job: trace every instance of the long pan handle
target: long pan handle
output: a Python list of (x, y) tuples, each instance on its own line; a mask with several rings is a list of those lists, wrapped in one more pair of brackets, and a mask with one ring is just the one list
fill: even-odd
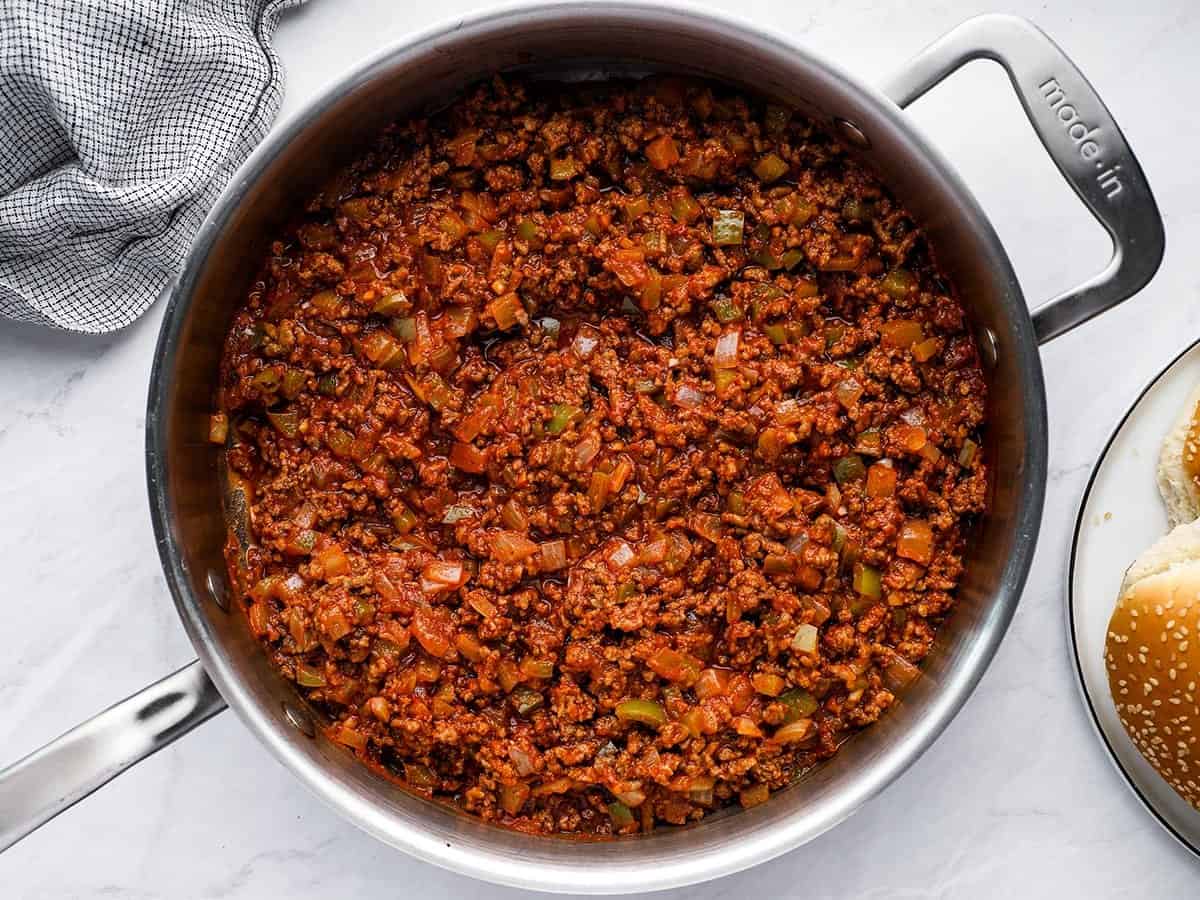
[(225, 708), (225, 703), (198, 660), (193, 662), (69, 731), (0, 772), (0, 851), (3, 851), (134, 764), (177, 739)]

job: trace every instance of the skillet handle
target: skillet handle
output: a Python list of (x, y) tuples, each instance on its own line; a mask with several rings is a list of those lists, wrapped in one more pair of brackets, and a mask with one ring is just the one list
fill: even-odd
[(3, 851), (134, 764), (178, 738), (225, 708), (225, 703), (200, 664), (195, 661), (69, 731), (0, 772), (0, 851)]
[(966, 21), (926, 48), (882, 86), (882, 91), (903, 109), (967, 62), (980, 58), (996, 61), (1004, 67), (1034, 129), (1059, 171), (1111, 236), (1114, 253), (1104, 270), (1080, 285), (1056, 297), (1034, 311), (1032, 320), (1040, 344), (1060, 335), (1137, 293), (1157, 271), (1164, 252), (1163, 221), (1141, 168), (1116, 123), (1091, 85), (1055, 43), (1032, 23), (1011, 15), (987, 14)]

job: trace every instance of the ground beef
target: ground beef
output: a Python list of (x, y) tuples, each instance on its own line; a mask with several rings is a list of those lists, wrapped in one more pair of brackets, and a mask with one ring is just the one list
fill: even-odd
[(760, 804), (887, 710), (929, 650), (962, 576), (964, 542), (989, 493), (981, 443), (986, 387), (964, 311), (909, 215), (836, 144), (793, 111), (707, 84), (659, 77), (634, 84), (532, 85), (495, 79), (434, 117), (392, 125), (355, 165), (339, 173), (278, 238), (228, 334), (213, 440), (224, 445), (230, 481), (247, 498), (248, 522), (232, 528), (227, 557), (254, 631), (277, 666), (327, 718), (327, 733), (380, 771), (486, 820), (537, 834), (619, 834), (692, 821), (729, 803)]

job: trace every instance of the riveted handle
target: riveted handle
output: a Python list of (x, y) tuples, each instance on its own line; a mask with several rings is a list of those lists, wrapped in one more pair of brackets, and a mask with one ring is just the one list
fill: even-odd
[(225, 703), (197, 660), (90, 719), (0, 772), (0, 852), (12, 845), (131, 766), (180, 737), (225, 708)]
[(922, 51), (883, 86), (883, 90), (899, 107), (906, 107), (964, 64), (977, 58), (1000, 62), (1008, 74), (1033, 128), (1065, 179), (1108, 232), (1114, 245), (1110, 263), (1097, 275), (1034, 310), (1033, 321), (1038, 340), (1045, 343), (1137, 293), (1157, 271), (1164, 252), (1163, 222), (1141, 167), (1112, 116), (1088, 81), (1055, 43), (1031, 22), (1010, 15), (989, 14), (969, 19)]

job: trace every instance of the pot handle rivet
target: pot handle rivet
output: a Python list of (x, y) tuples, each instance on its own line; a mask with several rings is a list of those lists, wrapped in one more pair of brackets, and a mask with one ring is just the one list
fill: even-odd
[(205, 582), (207, 591), (213, 600), (220, 609), (225, 612), (229, 612), (229, 598), (228, 593), (223, 576), (217, 570), (210, 570), (207, 575)]
[(309, 738), (315, 737), (316, 729), (311, 717), (308, 713), (301, 710), (288, 701), (284, 701), (282, 705), (283, 713), (287, 722)]
[(981, 328), (978, 337), (978, 343), (981, 360), (986, 368), (993, 369), (997, 366), (999, 350), (998, 339), (995, 333), (992, 329), (985, 326)]
[(835, 127), (842, 137), (854, 147), (865, 149), (870, 147), (871, 142), (859, 126), (849, 120), (836, 116), (833, 121)]

